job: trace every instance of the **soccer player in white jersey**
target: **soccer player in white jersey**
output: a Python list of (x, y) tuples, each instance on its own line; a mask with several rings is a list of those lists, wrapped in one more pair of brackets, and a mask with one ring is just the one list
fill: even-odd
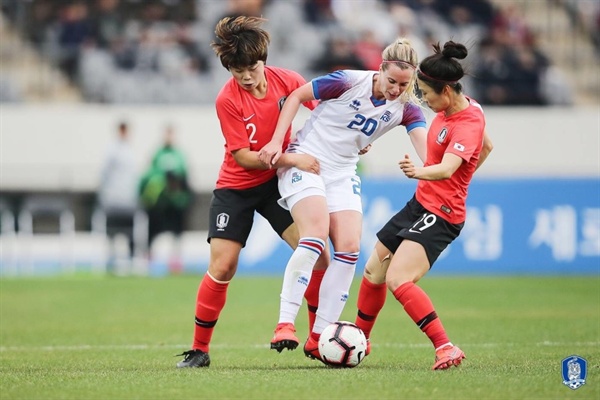
[(309, 173), (293, 167), (278, 169), (281, 205), (289, 210), (299, 230), (300, 240), (286, 267), (280, 300), (280, 316), (270, 347), (281, 352), (284, 348), (293, 349), (298, 345), (294, 324), (306, 287), (310, 281), (312, 268), (330, 237), (334, 251), (334, 257), (323, 278), (320, 291), (316, 320), (303, 350), (308, 358), (319, 359), (318, 338), (326, 326), (338, 320), (346, 303), (359, 255), (362, 224), (361, 182), (356, 172), (360, 152), (385, 133), (400, 125), (404, 126), (420, 159), (426, 159), (426, 122), (415, 93), (417, 55), (407, 39), (399, 38), (382, 52), (383, 61), (378, 71), (341, 70), (316, 78), (292, 92), (284, 103), (272, 140), (258, 152), (260, 160), (265, 164), (274, 165), (281, 155), (281, 144), (302, 102), (316, 99), (320, 101), (287, 149), (286, 153), (310, 154), (320, 162), (320, 174)]

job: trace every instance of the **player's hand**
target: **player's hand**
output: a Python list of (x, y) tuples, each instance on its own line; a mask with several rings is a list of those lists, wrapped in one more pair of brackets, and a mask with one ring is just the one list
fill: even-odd
[(275, 141), (271, 141), (259, 151), (259, 160), (270, 168), (276, 163), (281, 156), (281, 143), (273, 142)]
[(405, 154), (405, 158), (399, 161), (399, 165), (404, 174), (409, 178), (414, 178), (416, 173), (415, 165), (414, 164), (410, 158), (408, 154)]
[(358, 154), (360, 155), (364, 155), (365, 154), (371, 149), (372, 145), (370, 144), (368, 145), (364, 148), (361, 150), (360, 150)]
[(308, 172), (316, 174), (320, 174), (320, 165), (318, 160), (314, 157), (310, 155), (306, 154), (294, 154), (296, 160), (294, 164), (296, 168)]

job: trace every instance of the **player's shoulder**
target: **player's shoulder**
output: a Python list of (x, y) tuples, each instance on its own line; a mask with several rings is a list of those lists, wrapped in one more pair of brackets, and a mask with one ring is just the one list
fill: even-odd
[(301, 74), (293, 70), (288, 69), (279, 67), (271, 66), (265, 66), (265, 73), (268, 77), (270, 75), (279, 78), (282, 82), (287, 82), (291, 80), (302, 83), (305, 83), (306, 81)]
[(232, 77), (227, 80), (227, 81), (221, 88), (218, 93), (216, 97), (217, 101), (221, 101), (225, 99), (230, 98), (238, 94), (238, 85), (234, 78)]
[(483, 107), (474, 99), (470, 97), (466, 96), (466, 97), (470, 104), (470, 108), (469, 106), (468, 110), (470, 113), (475, 115), (479, 115), (483, 117), (484, 115)]
[(411, 101), (401, 104), (403, 110), (403, 114), (408, 118), (413, 118), (411, 119), (417, 120), (426, 121), (425, 115), (421, 106)]

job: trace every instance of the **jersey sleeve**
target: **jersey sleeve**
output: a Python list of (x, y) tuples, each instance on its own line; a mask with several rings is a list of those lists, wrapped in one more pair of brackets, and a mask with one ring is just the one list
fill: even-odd
[(225, 139), (227, 151), (231, 152), (243, 148), (250, 147), (250, 145), (244, 124), (240, 112), (235, 105), (234, 101), (231, 100), (231, 92), (228, 96), (222, 93), (216, 98), (216, 110), (222, 133)]
[(405, 103), (404, 108), (403, 116), (402, 120), (400, 124), (406, 127), (407, 134), (411, 132), (410, 131), (418, 127), (426, 128), (426, 120), (422, 110), (418, 105), (408, 102), (410, 103)]
[(326, 100), (338, 98), (348, 90), (352, 88), (352, 82), (349, 75), (344, 70), (339, 70), (316, 78), (311, 81), (314, 97), (318, 100)]

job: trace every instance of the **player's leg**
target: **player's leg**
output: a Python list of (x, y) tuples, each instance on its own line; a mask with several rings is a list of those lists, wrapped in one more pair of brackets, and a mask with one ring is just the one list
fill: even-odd
[[(280, 298), (280, 312), (275, 334), (271, 341), (271, 348), (280, 352), (286, 348), (291, 350), (296, 348), (299, 342), (295, 334), (295, 320), (303, 299), (310, 284), (313, 268), (325, 250), (327, 236), (328, 223), (324, 184), (320, 176), (293, 168), (278, 170), (278, 182), (275, 203), (269, 203), (271, 216), (269, 220), (274, 228), (294, 250), (285, 268), (284, 276)], [(280, 218), (272, 218), (276, 213), (274, 209), (281, 213), (286, 209), (291, 211), (287, 218), (293, 217), (295, 223), (284, 231), (278, 230), (277, 224)], [(259, 210), (264, 216), (268, 210)], [(325, 262), (320, 261), (321, 268)], [(309, 316), (312, 311), (309, 307)]]
[(357, 316), (355, 322), (363, 331), (368, 340), (367, 355), (370, 354), (371, 346), (370, 336), (378, 314), (385, 304), (387, 292), (385, 283), (387, 270), (392, 256), (403, 239), (398, 233), (404, 228), (411, 226), (420, 216), (421, 207), (414, 207), (411, 201), (401, 210), (392, 217), (377, 233), (378, 240), (373, 253), (367, 261), (359, 289), (357, 304)]
[(215, 326), (226, 301), (228, 286), (236, 272), (240, 253), (249, 235), (252, 225), (257, 194), (252, 191), (221, 189), (217, 189), (213, 193), (209, 214), (209, 227), (210, 259), (208, 269), (198, 288), (195, 311), (195, 322), (192, 349), (182, 354), (186, 358), (177, 364), (177, 368), (198, 367), (206, 367), (210, 366), (209, 346)]
[(345, 210), (330, 214), (330, 237), (334, 248), (333, 259), (326, 272), (321, 287), (319, 305), (316, 321), (312, 333), (319, 335), (329, 324), (339, 320), (349, 294), (349, 290), (355, 273), (356, 264), (360, 253), (360, 243), (362, 227), (362, 214), (354, 210)]
[(421, 218), (417, 220), (411, 228), (402, 230), (399, 234), (404, 238), (391, 260), (386, 277), (386, 284), (395, 297), (403, 306), (407, 313), (415, 323), (428, 337), (436, 350), (436, 361), (432, 369), (445, 369), (453, 365), (459, 365), (465, 356), (462, 351), (451, 343), (446, 332), (429, 296), (416, 284), (428, 271), (439, 255), (459, 233), (463, 225), (453, 225), (434, 215), (425, 210)]
[[(288, 331), (295, 331), (294, 324), (301, 304), (311, 280), (313, 268), (319, 258), (325, 251), (327, 237), (328, 223), (327, 207), (325, 197), (317, 193), (294, 201), (294, 195), (291, 199), (293, 203), (292, 213), (298, 232), (298, 240), (295, 245), (296, 247), (286, 266), (280, 299), (280, 313), (275, 335), (271, 343), (271, 348), (281, 351), (285, 348), (292, 349), (296, 348), (298, 344), (297, 338), (291, 336)], [(287, 237), (284, 232), (284, 239), (294, 248), (292, 237)], [(305, 192), (296, 195), (306, 196)]]
[(320, 359), (317, 346), (320, 335), (328, 325), (339, 320), (349, 295), (349, 291), (355, 272), (356, 265), (360, 252), (360, 242), (362, 227), (362, 213), (356, 210), (345, 210), (330, 213), (330, 236), (334, 249), (334, 257), (325, 273), (319, 294), (319, 306), (314, 326), (304, 347), (304, 351), (307, 357)]
[(377, 241), (374, 249), (365, 266), (358, 293), (357, 304), (357, 315), (354, 323), (363, 331), (368, 341), (366, 355), (370, 354), (371, 347), (370, 338), (371, 332), (378, 315), (385, 303), (387, 293), (385, 281), (387, 272), (392, 254), (381, 242)]
[(334, 250), (334, 256), (324, 275), (319, 294), (319, 305), (314, 326), (304, 347), (304, 352), (308, 357), (320, 359), (317, 346), (318, 337), (329, 324), (338, 320), (347, 301), (349, 289), (351, 285), (360, 251), (360, 244), (362, 228), (362, 202), (360, 194), (361, 182), (359, 177), (355, 175), (353, 168), (344, 173), (327, 174), (327, 170), (322, 172), (323, 179), (327, 182), (326, 191), (330, 225), (329, 234)]

